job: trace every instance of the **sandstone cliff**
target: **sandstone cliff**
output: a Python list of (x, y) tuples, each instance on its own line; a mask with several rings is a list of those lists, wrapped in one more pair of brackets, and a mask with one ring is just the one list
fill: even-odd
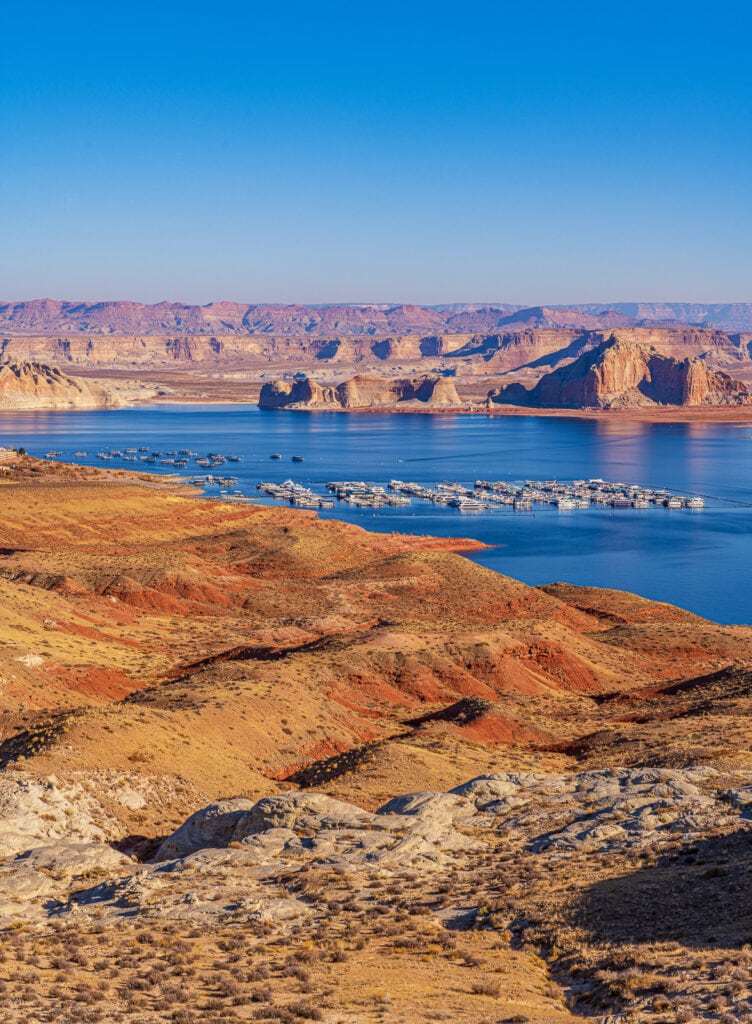
[(458, 374), (486, 375), (526, 368), (532, 373), (543, 372), (600, 345), (613, 336), (630, 343), (652, 346), (664, 354), (679, 358), (702, 356), (718, 367), (735, 366), (752, 374), (752, 335), (697, 328), (616, 328), (612, 331), (552, 328), (509, 330), (493, 333), (399, 333), (378, 337), (348, 337), (341, 333), (317, 338), (305, 333), (293, 334), (120, 334), (116, 333), (34, 334), (0, 336), (0, 357), (5, 360), (135, 371), (144, 368), (214, 370), (244, 369), (263, 372), (283, 366), (310, 371), (314, 365), (371, 366), (393, 366), (398, 377), (435, 370), (438, 361), (445, 367), (455, 367)]
[(698, 406), (747, 404), (751, 397), (745, 385), (724, 373), (711, 370), (701, 358), (676, 359), (657, 352), (654, 348), (630, 343), (613, 336), (598, 347), (585, 353), (570, 363), (547, 374), (530, 390), (519, 384), (512, 384), (489, 394), (489, 402), (547, 408), (619, 408), (655, 405)]
[(349, 409), (387, 408), (412, 402), (433, 408), (451, 408), (462, 404), (453, 382), (448, 378), (427, 376), (422, 378), (389, 380), (376, 377), (357, 376), (334, 386), (322, 386), (309, 377), (299, 378), (291, 383), (279, 380), (263, 385), (259, 400), (259, 407), (266, 409), (291, 408), (296, 409), (316, 408)]
[(0, 409), (54, 409), (111, 407), (125, 404), (119, 393), (99, 383), (69, 376), (56, 367), (38, 363), (21, 362), (0, 364)]

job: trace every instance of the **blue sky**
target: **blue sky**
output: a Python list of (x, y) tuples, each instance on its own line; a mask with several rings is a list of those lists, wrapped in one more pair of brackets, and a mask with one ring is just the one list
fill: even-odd
[(748, 51), (752, 17), (746, 4), (545, 2), (327, 2), (216, 2), (43, 3), (32, 1), (5, 9), (0, 87), (0, 300), (38, 297), (196, 301), (505, 301), (527, 303), (645, 299), (712, 301), (752, 300), (752, 74)]

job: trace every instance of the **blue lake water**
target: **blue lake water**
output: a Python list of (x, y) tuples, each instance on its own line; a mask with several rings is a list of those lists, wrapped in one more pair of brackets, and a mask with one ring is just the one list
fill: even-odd
[[(326, 480), (363, 480), (384, 484), (394, 477), (432, 485), (446, 479), (471, 484), (476, 478), (510, 480), (600, 478), (705, 495), (708, 503), (703, 511), (613, 510), (600, 507), (563, 513), (547, 506), (530, 515), (499, 511), (468, 515), (420, 501), (406, 508), (359, 509), (343, 504), (320, 515), (350, 521), (372, 530), (469, 536), (496, 546), (472, 556), (477, 562), (532, 584), (560, 581), (622, 589), (677, 604), (723, 623), (752, 623), (752, 424), (647, 423), (538, 417), (410, 416), (262, 411), (251, 405), (164, 405), (105, 411), (5, 413), (0, 417), (0, 444), (23, 446), (34, 456), (58, 448), (68, 460), (78, 448), (89, 453), (81, 462), (98, 465), (97, 450), (145, 445), (164, 451), (181, 448), (239, 454), (243, 462), (228, 464), (217, 473), (238, 476), (240, 491), (255, 498), (259, 480), (281, 481), (289, 477), (322, 492)], [(172, 467), (111, 462), (106, 465), (173, 473)], [(304, 463), (290, 463), (292, 454), (304, 456)], [(283, 461), (271, 461), (271, 452), (283, 453)]]

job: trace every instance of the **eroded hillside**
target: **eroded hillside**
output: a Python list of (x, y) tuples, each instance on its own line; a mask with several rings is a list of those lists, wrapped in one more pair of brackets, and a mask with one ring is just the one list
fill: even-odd
[[(167, 482), (23, 460), (0, 477), (0, 673), (2, 680), (0, 912), (13, 937), (0, 973), (18, 1020), (41, 1014), (40, 992), (54, 1020), (351, 1020), (574, 1021), (579, 1014), (623, 1012), (632, 1020), (749, 1020), (744, 924), (735, 907), (749, 886), (746, 870), (752, 766), (748, 709), (752, 687), (752, 628), (719, 626), (678, 609), (617, 592), (558, 585), (535, 589), (480, 567), (457, 553), (472, 543), (375, 534), (299, 511), (208, 502)], [(681, 894), (686, 889), (726, 909), (722, 926), (711, 926)], [(114, 966), (107, 985), (94, 971), (97, 959)]]

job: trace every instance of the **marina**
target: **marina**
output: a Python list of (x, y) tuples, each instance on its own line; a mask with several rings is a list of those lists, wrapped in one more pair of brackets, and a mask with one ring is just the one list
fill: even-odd
[[(561, 512), (588, 509), (592, 507), (645, 510), (652, 508), (703, 510), (705, 505), (704, 497), (675, 494), (667, 488), (654, 488), (594, 478), (587, 480), (560, 481), (555, 479), (514, 481), (477, 479), (472, 485), (456, 481), (444, 480), (430, 486), (422, 483), (391, 479), (386, 486), (364, 481), (327, 481), (325, 489), (340, 502), (359, 508), (409, 507), (413, 500), (427, 502), (464, 513), (503, 511), (528, 513), (548, 506)], [(180, 470), (188, 469), (191, 460), (201, 468), (217, 468), (229, 462), (240, 463), (240, 456), (215, 452), (202, 456), (191, 449), (170, 450), (165, 453), (142, 446), (99, 451), (96, 458), (102, 461), (142, 462), (148, 465), (170, 466)], [(337, 507), (331, 498), (291, 479), (282, 482), (258, 481), (254, 486), (260, 494), (298, 507), (329, 509)], [(192, 476), (188, 482), (196, 486), (227, 488), (238, 486), (238, 477), (218, 477), (210, 473), (203, 476)], [(64, 453), (50, 450), (44, 458), (60, 458)], [(302, 463), (305, 457), (293, 454), (291, 462)], [(73, 452), (73, 458), (86, 457), (86, 452)], [(235, 499), (246, 496), (237, 490), (231, 495)], [(278, 461), (283, 457), (277, 452), (268, 457)]]

